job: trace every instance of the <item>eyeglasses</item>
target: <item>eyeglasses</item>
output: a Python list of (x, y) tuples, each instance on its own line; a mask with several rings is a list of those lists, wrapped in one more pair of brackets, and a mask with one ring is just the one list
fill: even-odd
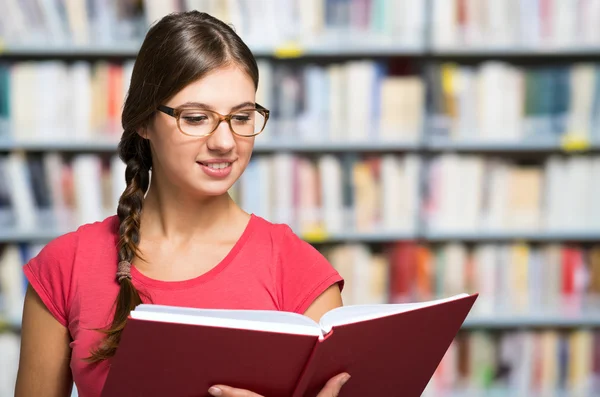
[(260, 134), (265, 128), (269, 115), (269, 110), (256, 103), (254, 108), (242, 109), (227, 115), (223, 115), (214, 111), (197, 107), (191, 107), (173, 108), (162, 105), (158, 106), (158, 110), (177, 119), (178, 129), (185, 135), (197, 137), (203, 137), (212, 134), (218, 127), (222, 121), (226, 121), (234, 134), (245, 137), (251, 137)]

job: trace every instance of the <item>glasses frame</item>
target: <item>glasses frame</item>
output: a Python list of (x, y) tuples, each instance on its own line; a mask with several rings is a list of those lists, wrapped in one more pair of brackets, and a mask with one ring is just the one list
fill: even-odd
[[(270, 111), (264, 107), (256, 103), (254, 108), (244, 108), (232, 113), (225, 115), (223, 115), (215, 111), (208, 109), (192, 107), (189, 106), (174, 108), (163, 105), (159, 105), (157, 109), (162, 112), (176, 119), (178, 128), (181, 133), (187, 136), (196, 137), (206, 137), (212, 135), (223, 121), (226, 121), (231, 132), (235, 135), (242, 137), (253, 137), (258, 135), (263, 132), (267, 124), (268, 118), (269, 120)], [(219, 119), (214, 129), (209, 133), (202, 135), (192, 135), (185, 132), (180, 126), (180, 118), (182, 111), (190, 109), (198, 109), (218, 115)], [(260, 131), (251, 135), (243, 135), (235, 132), (231, 124), (231, 120), (234, 115), (247, 110), (257, 111), (265, 117), (264, 123)]]

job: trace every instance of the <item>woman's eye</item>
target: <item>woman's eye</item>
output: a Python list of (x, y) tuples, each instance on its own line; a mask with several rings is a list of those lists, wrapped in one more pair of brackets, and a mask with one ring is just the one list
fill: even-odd
[(248, 115), (235, 115), (231, 118), (235, 121), (238, 122), (247, 122), (251, 120), (250, 116)]
[(198, 115), (186, 115), (182, 117), (186, 123), (199, 123), (208, 120), (208, 117), (205, 115), (200, 114)]

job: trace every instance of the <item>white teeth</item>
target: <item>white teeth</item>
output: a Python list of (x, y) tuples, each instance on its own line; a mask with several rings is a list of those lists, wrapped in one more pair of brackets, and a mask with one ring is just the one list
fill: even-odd
[(208, 167), (214, 169), (223, 169), (228, 167), (231, 163), (211, 163), (209, 164), (204, 164)]

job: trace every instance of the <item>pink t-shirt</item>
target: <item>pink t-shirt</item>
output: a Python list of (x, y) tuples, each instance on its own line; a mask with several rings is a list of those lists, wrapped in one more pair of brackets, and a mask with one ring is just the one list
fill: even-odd
[[(148, 278), (132, 267), (132, 283), (151, 298), (152, 303), (159, 304), (207, 308), (276, 310), (303, 313), (317, 296), (336, 282), (343, 288), (343, 281), (339, 274), (317, 250), (294, 234), (287, 225), (271, 223), (253, 214), (247, 227), (228, 255), (210, 271), (196, 278), (184, 281), (166, 282)], [(96, 329), (110, 325), (114, 311), (113, 303), (120, 288), (116, 280), (118, 227), (118, 217), (112, 216), (103, 221), (81, 226), (78, 230), (59, 237), (47, 244), (41, 252), (24, 266), (25, 275), (53, 316), (68, 329), (72, 338), (72, 354), (70, 366), (80, 397), (98, 397), (108, 374), (108, 362), (90, 364), (83, 360), (102, 336)]]

